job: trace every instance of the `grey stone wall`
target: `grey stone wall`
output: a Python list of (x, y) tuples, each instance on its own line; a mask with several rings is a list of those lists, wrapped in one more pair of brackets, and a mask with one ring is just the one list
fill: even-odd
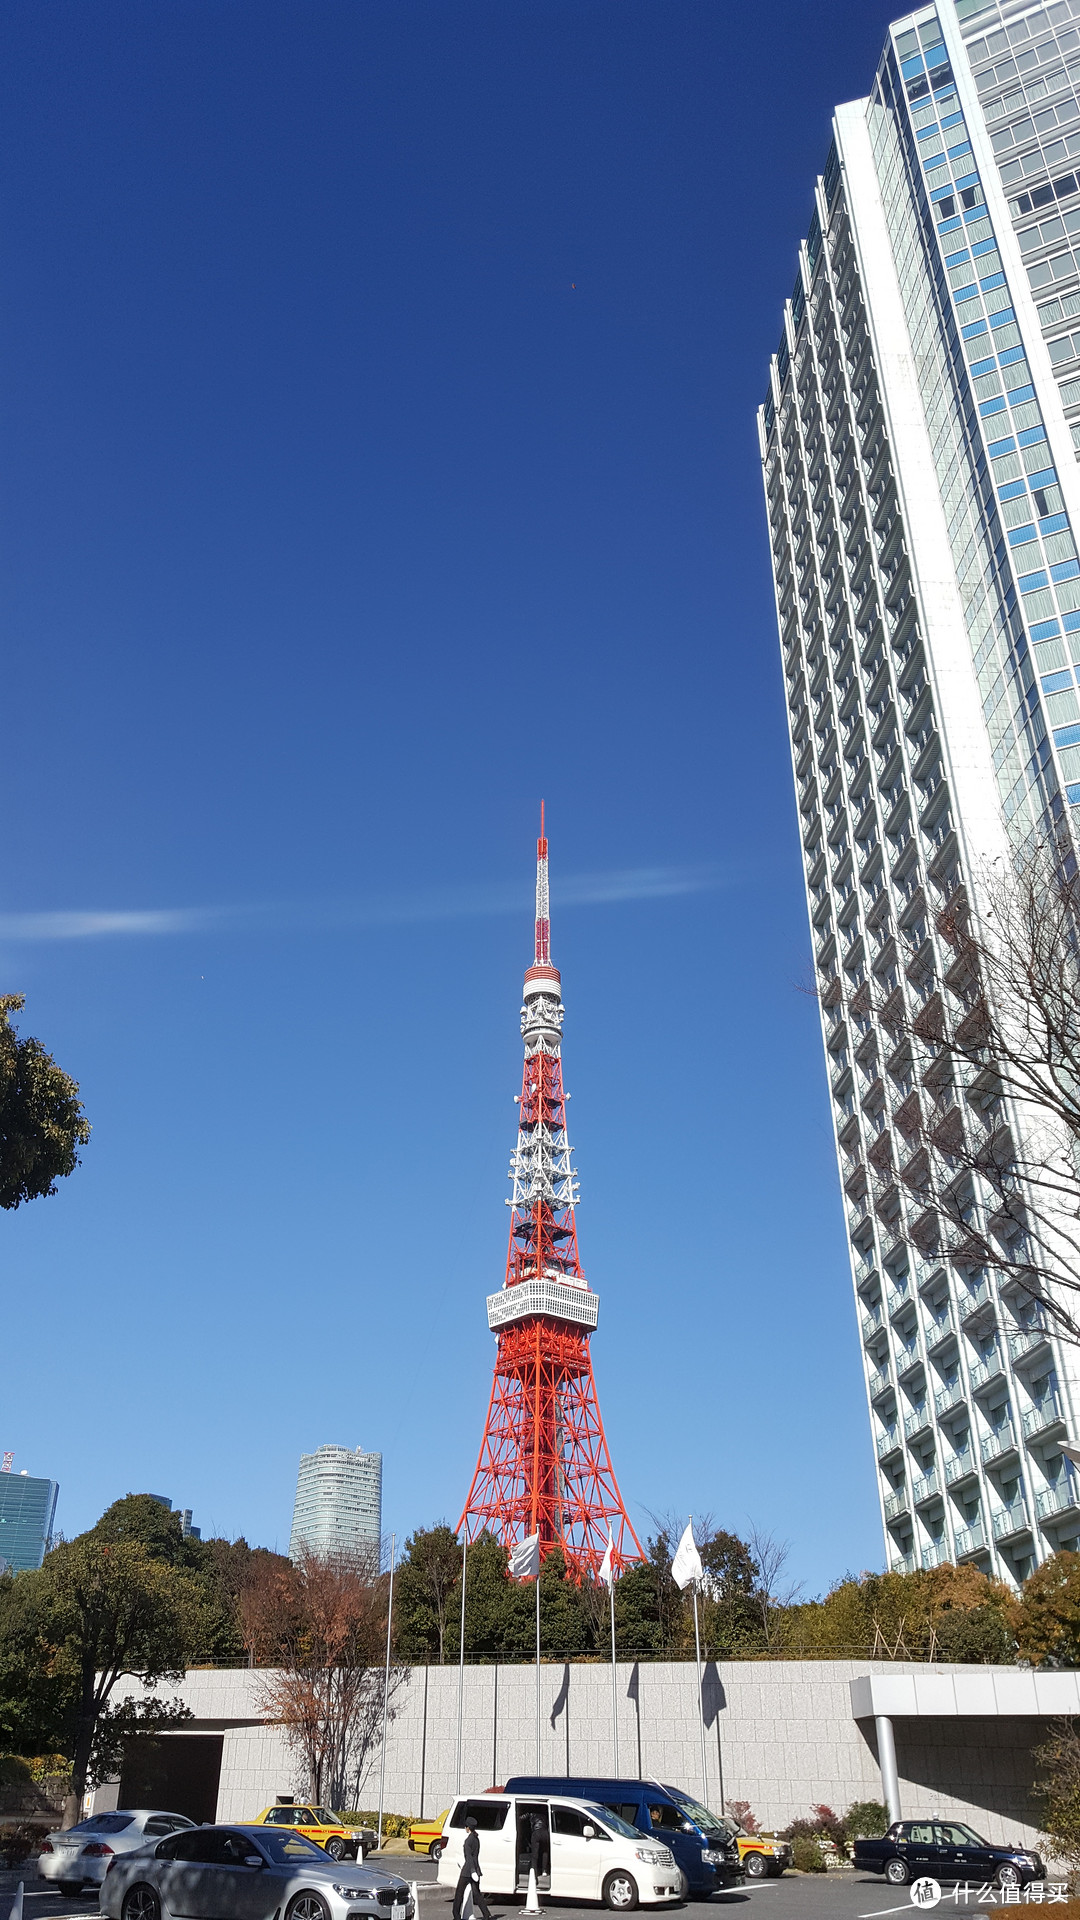
[[(711, 1663), (705, 1668), (706, 1800), (717, 1810), (729, 1799), (747, 1799), (764, 1826), (782, 1826), (822, 1801), (843, 1812), (855, 1799), (882, 1799), (873, 1725), (852, 1719), (848, 1682), (866, 1672), (920, 1672), (913, 1666), (824, 1661)], [(903, 1809), (910, 1816), (933, 1813), (965, 1819), (991, 1839), (1035, 1838), (1031, 1751), (1046, 1723), (1003, 1715), (992, 1720), (898, 1719), (894, 1722)], [(257, 1671), (201, 1671), (189, 1673), (179, 1691), (196, 1716), (190, 1730), (224, 1731), (218, 1818), (249, 1819), (281, 1793), (305, 1791), (300, 1767), (279, 1729), (265, 1723)], [(457, 1783), (458, 1669), (412, 1668), (397, 1685), (386, 1750), (385, 1805), (388, 1811), (432, 1817), (448, 1805)], [(703, 1789), (695, 1672), (691, 1663), (618, 1666), (618, 1773), (660, 1779), (700, 1796)], [(536, 1669), (516, 1665), (465, 1667), (461, 1783), (477, 1792), (536, 1767)], [(559, 1776), (575, 1773), (611, 1775), (613, 1765), (611, 1668), (604, 1664), (541, 1665), (541, 1770)], [(375, 1749), (358, 1797), (364, 1807), (378, 1804), (380, 1753)]]

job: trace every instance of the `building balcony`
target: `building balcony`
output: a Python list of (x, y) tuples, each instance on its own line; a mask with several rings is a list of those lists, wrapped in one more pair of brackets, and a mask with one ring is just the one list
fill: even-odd
[(1017, 1451), (1017, 1440), (1011, 1424), (1007, 1424), (998, 1431), (983, 1437), (980, 1442), (980, 1453), (983, 1463), (988, 1464), (1002, 1459), (1006, 1456)]
[(950, 1557), (946, 1542), (942, 1541), (933, 1543), (922, 1549), (920, 1557), (922, 1569), (929, 1569), (946, 1563)]
[(895, 1364), (897, 1377), (900, 1381), (904, 1381), (916, 1370), (922, 1366), (922, 1357), (917, 1345), (897, 1349), (895, 1353)]
[(1008, 1336), (1008, 1346), (1012, 1362), (1024, 1362), (1036, 1356), (1045, 1354), (1049, 1346), (1050, 1337), (1048, 1331), (1044, 1326), (1025, 1330)]
[(924, 1323), (926, 1345), (928, 1353), (933, 1353), (943, 1346), (958, 1331), (951, 1307), (942, 1319), (927, 1319)]
[(896, 1573), (909, 1573), (915, 1571), (915, 1558), (913, 1552), (908, 1554), (894, 1556), (890, 1562), (890, 1570)]
[(1063, 1514), (1074, 1514), (1080, 1511), (1080, 1491), (1074, 1478), (1070, 1476), (1068, 1480), (1056, 1486), (1043, 1489), (1036, 1496), (1036, 1510), (1039, 1520), (1044, 1521)]
[(911, 1296), (905, 1284), (904, 1289), (898, 1289), (893, 1286), (886, 1286), (886, 1303), (889, 1316), (893, 1319), (899, 1313), (909, 1307), (911, 1303)]
[(1064, 1423), (1060, 1407), (1054, 1395), (1047, 1395), (1045, 1399), (1029, 1408), (1022, 1414), (1022, 1430), (1025, 1438), (1030, 1439)]
[(903, 1422), (905, 1438), (910, 1438), (921, 1432), (929, 1431), (931, 1423), (929, 1406), (906, 1415)]
[(909, 1509), (909, 1502), (906, 1490), (902, 1489), (886, 1497), (884, 1504), (884, 1513), (886, 1521), (891, 1521)]
[(975, 1287), (968, 1291), (960, 1306), (960, 1318), (964, 1323), (989, 1303), (992, 1297), (989, 1279), (984, 1276)]
[(892, 1387), (892, 1376), (887, 1366), (883, 1368), (872, 1368), (868, 1371), (867, 1380), (870, 1397), (873, 1401)]
[(973, 1526), (955, 1529), (956, 1556), (958, 1560), (976, 1553), (985, 1551), (987, 1543), (984, 1529), (981, 1522), (976, 1522)]
[(871, 1339), (882, 1330), (884, 1323), (880, 1310), (865, 1313), (861, 1318), (861, 1330), (864, 1341)]
[(959, 1381), (936, 1392), (934, 1398), (935, 1410), (939, 1417), (944, 1415), (954, 1408), (964, 1404), (965, 1393), (962, 1385)]
[(900, 1438), (896, 1428), (879, 1433), (876, 1439), (876, 1451), (879, 1461), (899, 1449), (900, 1443)]
[(992, 1533), (995, 1541), (1003, 1541), (1021, 1533), (1030, 1531), (1030, 1527), (1026, 1503), (1022, 1499), (1018, 1499), (1009, 1506), (998, 1510), (992, 1514)]
[(935, 1468), (926, 1473), (913, 1479), (911, 1488), (912, 1498), (916, 1505), (923, 1503), (940, 1492), (940, 1480), (938, 1472)]
[(976, 1470), (974, 1455), (969, 1448), (955, 1455), (945, 1461), (945, 1484), (949, 1486), (973, 1474)]
[(979, 1391), (1004, 1373), (1004, 1361), (1000, 1350), (996, 1350), (986, 1355), (969, 1369), (970, 1384), (973, 1391)]

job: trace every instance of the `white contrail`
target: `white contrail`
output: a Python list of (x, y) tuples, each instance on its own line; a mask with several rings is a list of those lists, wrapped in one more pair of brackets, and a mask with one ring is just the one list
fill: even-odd
[[(150, 909), (76, 910), (0, 913), (0, 941), (31, 943), (110, 937), (153, 937), (211, 932), (235, 932), (293, 928), (300, 930), (387, 926), (454, 918), (529, 913), (530, 891), (517, 883), (458, 889), (434, 889), (412, 894), (374, 896), (369, 899)], [(557, 909), (672, 897), (714, 890), (730, 882), (731, 874), (715, 866), (628, 869), (560, 878), (555, 903)]]

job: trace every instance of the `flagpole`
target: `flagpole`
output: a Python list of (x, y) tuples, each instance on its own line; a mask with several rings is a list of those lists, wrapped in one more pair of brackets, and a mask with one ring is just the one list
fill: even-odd
[(394, 1579), (394, 1566), (396, 1554), (396, 1533), (392, 1533), (392, 1538), (385, 1668), (384, 1675), (384, 1693), (382, 1723), (382, 1741), (380, 1775), (380, 1794), (377, 1844), (381, 1850), (384, 1806), (388, 1700)]
[(465, 1624), (467, 1536), (463, 1541), (461, 1612), (459, 1656), (458, 1716), (457, 1731), (457, 1766), (456, 1773), (458, 1794), (462, 1792), (462, 1744), (463, 1722), (463, 1694), (465, 1643)]
[[(698, 1588), (699, 1582), (696, 1577), (693, 1583), (693, 1603), (695, 1634), (696, 1669), (702, 1776), (702, 1805), (707, 1808), (708, 1802), (707, 1767), (704, 1711), (701, 1664), (698, 1599)], [(692, 1529), (692, 1514), (688, 1518)]]
[(612, 1729), (613, 1751), (613, 1777), (618, 1780), (619, 1755), (618, 1744), (617, 1697), (616, 1649), (615, 1634), (614, 1591), (614, 1568), (612, 1565), (609, 1582), (611, 1646), (612, 1688)]
[(536, 1575), (536, 1735), (536, 1769), (539, 1776), (541, 1770), (541, 1701), (540, 1678), (540, 1572), (538, 1567)]

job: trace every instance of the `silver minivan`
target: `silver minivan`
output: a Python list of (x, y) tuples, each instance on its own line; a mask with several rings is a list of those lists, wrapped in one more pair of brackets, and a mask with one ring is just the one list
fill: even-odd
[(508, 1895), (527, 1890), (537, 1816), (541, 1822), (539, 1890), (568, 1900), (601, 1902), (614, 1911), (627, 1912), (641, 1905), (673, 1905), (683, 1897), (683, 1876), (669, 1847), (649, 1839), (609, 1809), (581, 1799), (545, 1794), (488, 1793), (455, 1799), (444, 1822), (438, 1884), (454, 1887), (462, 1867), (467, 1818), (476, 1819), (480, 1851), (481, 1884), (485, 1895)]

